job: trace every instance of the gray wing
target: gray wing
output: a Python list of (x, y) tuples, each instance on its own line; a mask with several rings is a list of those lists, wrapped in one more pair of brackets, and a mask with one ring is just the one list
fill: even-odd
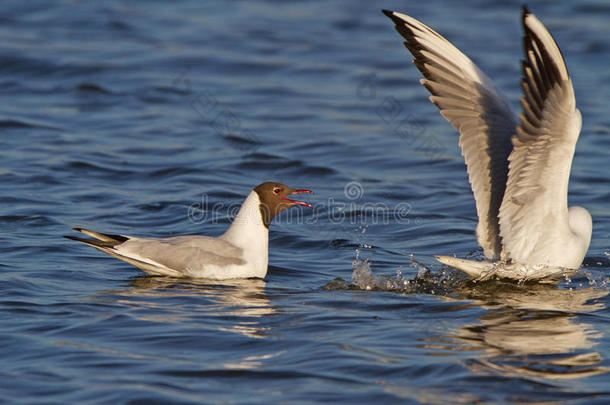
[[(563, 57), (552, 36), (535, 16), (524, 10), (523, 15), (525, 57), (522, 84), (524, 95), (521, 100), (523, 109), (516, 135), (513, 140), (514, 148), (509, 158), (509, 176), (504, 198), (500, 211), (500, 228), (503, 244), (502, 258), (526, 264), (534, 251), (544, 251), (556, 244), (554, 238), (569, 234), (567, 195), (569, 177), (574, 150), (581, 128), (581, 115), (576, 107), (573, 87)], [(551, 227), (553, 233), (543, 232)]]
[(384, 13), (394, 21), (396, 30), (406, 39), (405, 45), (414, 57), (414, 63), (424, 76), (421, 82), (432, 94), (430, 100), (439, 108), (441, 113), (460, 133), (459, 144), (466, 162), (469, 179), (474, 194), (479, 222), (477, 228), (478, 243), (483, 247), (486, 258), (497, 258), (501, 251), (501, 243), (499, 231), (498, 214), (503, 197), (508, 173), (508, 157), (512, 148), (510, 137), (515, 134), (517, 124), (516, 117), (506, 97), (495, 87), (491, 81), (472, 61), (438, 33), (419, 21), (406, 15), (385, 10)]
[(122, 256), (142, 262), (176, 271), (182, 274), (188, 274), (191, 269), (200, 269), (208, 265), (223, 266), (234, 264), (238, 265), (246, 263), (242, 259), (243, 250), (228, 242), (217, 238), (195, 235), (190, 235), (161, 239), (131, 238), (122, 244), (115, 246), (114, 251)]

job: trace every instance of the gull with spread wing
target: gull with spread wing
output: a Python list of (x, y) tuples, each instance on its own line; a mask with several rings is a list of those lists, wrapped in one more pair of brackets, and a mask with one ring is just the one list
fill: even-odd
[(588, 210), (578, 206), (568, 207), (567, 196), (569, 178), (573, 155), (581, 127), (581, 115), (575, 104), (574, 90), (562, 55), (554, 39), (541, 22), (524, 7), (523, 16), (525, 59), (522, 63), (523, 75), (521, 82), (524, 95), (521, 99), (523, 111), (517, 119), (507, 99), (472, 61), (442, 36), (418, 20), (400, 13), (384, 10), (384, 14), (393, 20), (396, 29), (406, 40), (404, 44), (414, 57), (414, 63), (424, 77), (421, 82), (431, 94), (430, 99), (440, 110), (442, 116), (460, 132), (459, 142), (476, 202), (478, 218), (477, 239), (489, 261), (475, 261), (437, 255), (437, 260), (477, 278), (496, 276), (523, 280), (544, 278), (579, 268), (589, 247), (592, 231), (592, 220)]

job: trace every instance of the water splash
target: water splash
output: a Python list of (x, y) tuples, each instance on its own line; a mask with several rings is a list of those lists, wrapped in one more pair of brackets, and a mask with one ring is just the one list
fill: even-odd
[[(404, 294), (430, 294), (449, 297), (462, 298), (486, 299), (488, 294), (494, 295), (510, 292), (521, 293), (539, 289), (558, 289), (557, 283), (565, 283), (561, 290), (574, 291), (593, 287), (601, 291), (607, 290), (610, 285), (610, 277), (596, 272), (581, 272), (574, 274), (562, 274), (561, 278), (554, 283), (541, 283), (534, 281), (521, 280), (517, 282), (503, 279), (473, 280), (460, 271), (443, 265), (439, 270), (432, 269), (425, 264), (418, 261), (410, 253), (408, 267), (416, 270), (414, 278), (409, 278), (402, 273), (410, 274), (414, 273), (403, 268), (397, 269), (394, 275), (375, 274), (371, 261), (367, 258), (361, 260), (358, 256), (359, 251), (357, 248), (357, 255), (354, 261), (350, 282), (338, 277), (327, 284), (322, 288), (329, 290), (386, 291)], [(579, 278), (573, 281), (574, 276)]]
[(446, 269), (440, 272), (434, 272), (424, 264), (419, 262), (414, 259), (413, 255), (409, 255), (409, 266), (417, 270), (414, 278), (410, 279), (406, 277), (401, 269), (396, 270), (395, 275), (378, 275), (374, 273), (371, 266), (371, 262), (367, 259), (362, 260), (356, 259), (353, 263), (353, 268), (350, 283), (340, 278), (337, 278), (326, 284), (323, 288), (327, 290), (343, 290), (386, 291), (407, 294), (418, 293), (440, 295), (448, 295), (458, 287), (469, 280), (459, 272), (450, 269)]

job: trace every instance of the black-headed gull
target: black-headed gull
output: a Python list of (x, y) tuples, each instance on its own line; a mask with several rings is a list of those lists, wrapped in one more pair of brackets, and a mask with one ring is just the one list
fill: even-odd
[(486, 257), (495, 262), (480, 262), (439, 255), (437, 260), (479, 278), (495, 276), (519, 279), (537, 279), (579, 268), (589, 247), (592, 231), (592, 220), (588, 210), (576, 206), (568, 208), (567, 193), (572, 159), (581, 127), (581, 114), (576, 107), (573, 86), (560, 50), (549, 32), (536, 17), (524, 7), (522, 17), (525, 33), (522, 87), (524, 95), (521, 99), (523, 111), (517, 119), (507, 99), (472, 61), (438, 33), (419, 21), (406, 15), (384, 10), (385, 14), (394, 21), (396, 30), (406, 39), (405, 45), (414, 57), (414, 63), (424, 76), (421, 82), (431, 93), (430, 100), (439, 108), (441, 113), (460, 133), (459, 144), (462, 150), (475, 199), (478, 216), (477, 237)]
[(284, 210), (297, 205), (312, 207), (308, 204), (288, 198), (292, 194), (312, 192), (304, 189), (293, 189), (282, 184), (273, 182), (266, 182), (256, 187), (246, 198), (228, 230), (218, 238), (199, 235), (189, 235), (164, 238), (142, 238), (120, 235), (104, 234), (81, 228), (73, 228), (96, 239), (87, 239), (70, 236), (64, 237), (88, 244), (103, 252), (129, 263), (151, 275), (215, 279), (256, 278), (264, 278), (267, 272), (268, 262), (268, 238), (269, 226), (273, 218)]

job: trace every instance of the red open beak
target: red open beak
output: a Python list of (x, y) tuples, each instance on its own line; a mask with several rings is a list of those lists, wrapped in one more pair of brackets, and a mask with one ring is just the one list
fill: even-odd
[[(291, 199), (286, 197), (282, 197), (282, 199), (286, 200), (293, 204), (300, 205), (308, 207), (311, 207), (311, 205), (305, 202), (300, 201)], [(313, 193), (312, 191), (305, 189), (296, 189), (298, 190), (294, 190), (291, 194), (309, 193)]]

